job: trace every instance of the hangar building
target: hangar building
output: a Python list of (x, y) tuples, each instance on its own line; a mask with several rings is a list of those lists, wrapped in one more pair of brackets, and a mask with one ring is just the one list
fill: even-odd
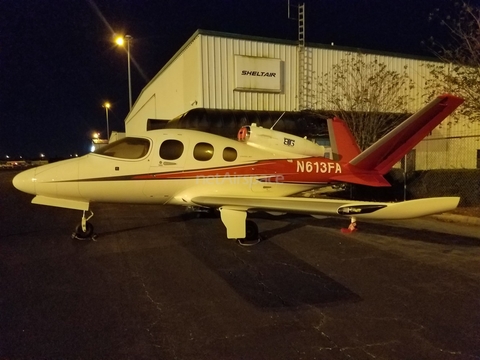
[[(307, 44), (302, 50), (296, 42), (201, 30), (197, 30), (172, 58), (143, 89), (125, 120), (126, 134), (131, 135), (144, 133), (148, 128), (148, 124), (157, 119), (169, 120), (194, 108), (245, 110), (294, 111), (308, 108), (327, 110), (310, 98), (310, 87), (315, 83), (314, 74), (324, 74), (350, 53), (358, 52), (358, 49), (344, 48), (333, 46)], [(480, 127), (473, 123), (465, 134), (465, 126), (456, 124), (440, 126), (418, 146), (412, 154), (411, 164), (417, 169), (458, 168), (480, 168)], [(415, 85), (408, 111), (413, 113), (424, 105), (425, 81), (431, 76), (427, 65), (435, 62), (403, 55), (374, 52), (362, 50), (367, 62), (375, 60), (386, 64), (391, 69), (401, 73), (406, 70)]]

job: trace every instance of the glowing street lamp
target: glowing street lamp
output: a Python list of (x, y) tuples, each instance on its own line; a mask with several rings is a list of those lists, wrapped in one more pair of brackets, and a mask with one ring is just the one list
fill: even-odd
[(123, 46), (124, 44), (124, 38), (122, 37), (118, 37), (115, 39), (115, 43), (120, 46)]
[(115, 39), (115, 43), (120, 46), (124, 46), (124, 45), (126, 41), (127, 59), (127, 63), (128, 69), (127, 67), (128, 74), (128, 78), (129, 98), (129, 108), (131, 111), (132, 103), (131, 80), (130, 59), (130, 43), (132, 39), (132, 36), (128, 35), (123, 36), (125, 37), (120, 36)]
[(107, 139), (109, 142), (109, 126), (108, 111), (111, 106), (112, 105), (108, 102), (107, 102), (103, 104), (104, 109), (105, 108), (106, 113), (106, 117), (107, 133)]

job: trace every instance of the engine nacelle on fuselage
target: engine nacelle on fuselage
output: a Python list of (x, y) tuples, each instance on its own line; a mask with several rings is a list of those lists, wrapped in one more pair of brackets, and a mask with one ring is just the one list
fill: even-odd
[(300, 155), (318, 157), (325, 157), (325, 150), (324, 146), (319, 145), (305, 138), (300, 137), (271, 129), (259, 127), (254, 123), (247, 126), (243, 126), (239, 131), (237, 135), (238, 140), (245, 143), (250, 146), (279, 153)]

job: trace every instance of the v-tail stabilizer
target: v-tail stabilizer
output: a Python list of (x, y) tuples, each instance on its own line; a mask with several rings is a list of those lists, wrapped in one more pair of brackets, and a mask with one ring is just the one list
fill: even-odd
[(391, 186), (383, 176), (437, 126), (459, 106), (463, 103), (463, 99), (447, 94), (436, 98), (419, 111), (411, 116), (387, 134), (361, 153), (346, 125), (335, 119), (328, 124), (333, 133), (332, 149), (339, 153), (340, 160), (348, 161), (349, 171), (332, 177), (334, 181), (344, 182), (377, 187)]

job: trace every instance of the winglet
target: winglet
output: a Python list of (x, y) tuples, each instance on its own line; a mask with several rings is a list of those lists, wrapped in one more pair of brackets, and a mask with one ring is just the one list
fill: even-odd
[(378, 172), (380, 174), (385, 174), (414, 147), (461, 104), (464, 100), (455, 96), (446, 94), (438, 97), (432, 101), (419, 111), (410, 117), (386, 135), (350, 161), (350, 165), (352, 165), (359, 169)]

